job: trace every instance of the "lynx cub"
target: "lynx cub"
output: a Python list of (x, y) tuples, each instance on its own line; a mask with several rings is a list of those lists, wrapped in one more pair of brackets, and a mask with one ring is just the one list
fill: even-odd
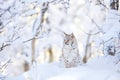
[(67, 68), (74, 67), (78, 66), (81, 62), (80, 59), (80, 55), (79, 54), (77, 42), (74, 35), (72, 34), (68, 35), (70, 34), (65, 34), (64, 42), (62, 50), (62, 55), (60, 57), (60, 62)]

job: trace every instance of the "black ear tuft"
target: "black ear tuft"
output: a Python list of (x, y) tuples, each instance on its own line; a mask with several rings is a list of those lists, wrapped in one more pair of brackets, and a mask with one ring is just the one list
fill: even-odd
[(74, 35), (74, 34), (72, 33), (70, 34), (73, 39)]
[(74, 35), (72, 32), (70, 35)]
[(68, 34), (64, 32), (64, 35), (67, 36), (71, 36), (71, 34)]

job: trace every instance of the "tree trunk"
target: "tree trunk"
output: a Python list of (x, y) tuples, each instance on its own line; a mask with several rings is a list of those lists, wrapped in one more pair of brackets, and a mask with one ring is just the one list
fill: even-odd
[(54, 58), (51, 46), (48, 50), (49, 52), (49, 61), (50, 63), (53, 62)]
[[(85, 54), (83, 58), (83, 62), (86, 63), (88, 58), (88, 53), (89, 47), (91, 47), (89, 42), (90, 40), (91, 35), (88, 35), (86, 44), (85, 49)], [(91, 34), (91, 31), (88, 33)]]
[(29, 64), (26, 60), (24, 63), (24, 72), (28, 71), (29, 69)]
[(31, 43), (32, 53), (31, 58), (32, 56), (32, 62), (31, 60), (32, 64), (35, 60), (35, 47), (36, 39), (33, 39)]
[(54, 61), (54, 57), (51, 45), (49, 48), (48, 46), (45, 50), (44, 56), (45, 54), (44, 60), (48, 60), (46, 61), (50, 63)]

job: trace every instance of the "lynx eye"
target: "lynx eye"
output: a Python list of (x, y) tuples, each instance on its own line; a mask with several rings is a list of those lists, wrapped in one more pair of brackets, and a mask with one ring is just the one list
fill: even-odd
[(72, 41), (71, 46), (73, 46), (74, 42), (73, 43)]
[(64, 44), (68, 44), (69, 40), (65, 40), (64, 42), (66, 43)]
[(75, 49), (75, 47), (72, 48)]

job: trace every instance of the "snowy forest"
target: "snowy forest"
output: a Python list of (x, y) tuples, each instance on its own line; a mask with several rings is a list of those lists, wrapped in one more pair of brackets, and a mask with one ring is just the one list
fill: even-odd
[(120, 0), (0, 0), (0, 80), (120, 80), (120, 9), (119, 4), (120, 6)]

